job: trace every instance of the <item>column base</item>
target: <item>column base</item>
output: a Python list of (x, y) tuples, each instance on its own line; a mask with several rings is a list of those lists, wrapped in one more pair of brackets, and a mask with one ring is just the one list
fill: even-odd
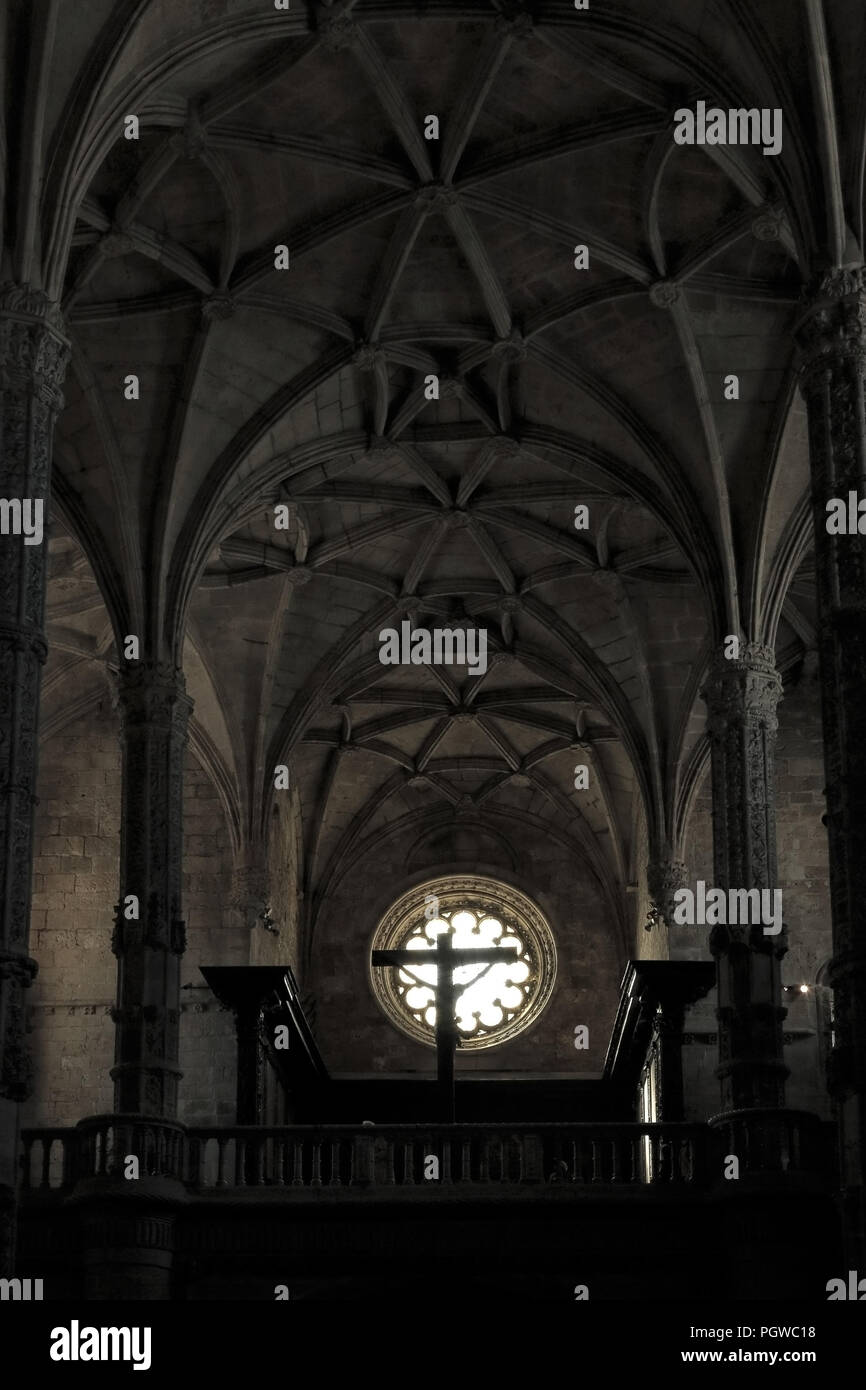
[(111, 1182), (109, 1191), (104, 1181), (94, 1180), (77, 1185), (69, 1204), (79, 1207), (85, 1298), (89, 1301), (166, 1301), (172, 1298), (175, 1211), (187, 1199), (182, 1185), (172, 1180), (149, 1179), (132, 1192), (118, 1182)]
[(777, 1178), (775, 1187), (749, 1190), (736, 1181), (723, 1184), (727, 1190), (719, 1193), (723, 1256), (727, 1264), (725, 1283), (728, 1298), (746, 1301), (827, 1300), (827, 1281), (842, 1274), (842, 1232), (831, 1195), (779, 1188)]
[[(756, 1107), (722, 1112), (709, 1118), (708, 1124), (713, 1134), (718, 1177), (722, 1188), (737, 1188), (741, 1182), (754, 1187), (778, 1186), (781, 1179), (788, 1185), (809, 1186), (830, 1193), (837, 1188), (833, 1149), (829, 1136), (829, 1127), (816, 1116), (808, 1112), (778, 1107)], [(726, 1171), (732, 1158), (737, 1160), (736, 1176)]]

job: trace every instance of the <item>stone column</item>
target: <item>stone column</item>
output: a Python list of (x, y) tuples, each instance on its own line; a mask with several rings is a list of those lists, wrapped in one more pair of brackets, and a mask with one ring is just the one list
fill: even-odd
[[(0, 534), (0, 1275), (11, 1275), (14, 1259), (17, 1105), (30, 1094), (30, 1064), (24, 1041), (25, 992), (37, 971), (28, 953), (32, 870), (32, 841), (38, 746), (38, 715), (41, 668), (47, 653), (43, 627), (52, 444), (55, 419), (63, 404), (61, 387), (69, 357), (60, 311), (37, 290), (8, 283), (0, 287), (0, 495), (8, 512), (8, 534)], [(15, 525), (15, 511), (30, 524), (37, 515), (41, 503), (43, 535), (32, 545)]]
[(115, 1066), (115, 1110), (119, 1113), (176, 1117), (178, 1081), (179, 959), (185, 948), (185, 926), (180, 917), (182, 862), (182, 783), (188, 719), (192, 703), (185, 694), (182, 673), (164, 664), (141, 662), (124, 667), (119, 677), (119, 703), (122, 723), (123, 765), (120, 898), (112, 947), (118, 959)]
[[(724, 889), (776, 889), (776, 871), (774, 754), (777, 726), (776, 709), (783, 689), (771, 649), (747, 643), (739, 659), (716, 658), (702, 694), (707, 706), (712, 759), (714, 887)], [(778, 935), (766, 935), (761, 924), (717, 925), (711, 929), (710, 949), (717, 962), (720, 1065), (723, 1110), (784, 1106), (784, 1082), (789, 1072), (784, 1063), (782, 1023), (787, 1011), (781, 1005), (780, 961), (787, 950), (784, 927)]]
[(829, 271), (812, 283), (796, 333), (801, 356), (801, 388), (808, 410), (817, 581), (818, 617), (834, 953), (827, 976), (835, 994), (836, 1046), (831, 1057), (831, 1085), (839, 1106), (841, 1173), (850, 1259), (863, 1271), (866, 1257), (866, 870), (866, 517), (861, 517), (853, 533), (829, 534), (827, 502), (838, 497), (849, 511), (849, 494), (855, 494), (855, 504), (866, 499), (866, 270)]
[[(177, 1115), (180, 957), (185, 949), (185, 928), (180, 916), (183, 838), (182, 805), (183, 764), (191, 702), (185, 694), (182, 672), (156, 661), (124, 664), (117, 683), (122, 735), (122, 791), (120, 896), (111, 946), (118, 960), (114, 1081), (114, 1111), (126, 1117), (151, 1117), (154, 1125), (111, 1123), (111, 1169), (106, 1177), (90, 1176), (78, 1181), (71, 1200), (78, 1210), (88, 1299), (163, 1300), (170, 1298), (174, 1241), (174, 1215), (186, 1199), (177, 1161), (159, 1157), (163, 1146), (172, 1155)], [(138, 1181), (125, 1181), (121, 1170), (127, 1151), (141, 1160), (141, 1173)], [(100, 1131), (101, 1116), (79, 1123), (80, 1129)]]

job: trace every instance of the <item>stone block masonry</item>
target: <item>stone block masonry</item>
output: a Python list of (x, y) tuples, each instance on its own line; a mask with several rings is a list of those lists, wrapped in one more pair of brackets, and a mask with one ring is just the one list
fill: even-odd
[[(40, 756), (30, 946), (40, 968), (28, 997), (28, 1043), (34, 1060), (34, 1091), (21, 1110), (21, 1126), (73, 1125), (85, 1115), (111, 1111), (113, 1102), (114, 1025), (111, 1015), (116, 993), (116, 961), (109, 946), (119, 890), (121, 771), (119, 729), (115, 720), (103, 710), (90, 713), (43, 743)], [(247, 942), (229, 944), (222, 929), (232, 859), (225, 821), (214, 785), (190, 752), (185, 767), (184, 907), (188, 946), (182, 965), (184, 981), (201, 986), (200, 963), (239, 963)], [(232, 1018), (205, 991), (191, 990), (181, 995), (181, 1118), (200, 1123), (232, 1122), (234, 1102), (234, 1038)]]
[[(40, 968), (29, 994), (29, 1044), (34, 1060), (34, 1092), (22, 1108), (21, 1125), (74, 1125), (82, 1116), (111, 1110), (114, 1025), (110, 1013), (115, 993), (116, 965), (110, 949), (111, 928), (117, 895), (120, 803), (120, 748), (110, 715), (103, 709), (77, 721), (41, 745), (34, 842), (35, 859), (31, 922), (31, 950)], [(87, 853), (87, 837), (96, 853)]]

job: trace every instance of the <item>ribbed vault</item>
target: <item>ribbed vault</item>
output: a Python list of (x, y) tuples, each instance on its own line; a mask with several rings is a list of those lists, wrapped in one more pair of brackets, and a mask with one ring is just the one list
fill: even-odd
[[(793, 19), (782, 0), (754, 9), (745, 2), (598, 5), (578, 14), (567, 0), (296, 3), (287, 14), (254, 0), (172, 5), (106, 3), (31, 21), (27, 108), (6, 189), (17, 183), (21, 219), (4, 250), (8, 276), (38, 281), (62, 301), (74, 348), (56, 454), (56, 501), (92, 565), (116, 638), (138, 632), (150, 658), (187, 663), (196, 689), (199, 746), (217, 778), (238, 846), (255, 844), (269, 821), (274, 765), (290, 763), (303, 810), (306, 914), (364, 848), (408, 816), (423, 826), (460, 813), (497, 826), (547, 825), (592, 866), (626, 932), (640, 826), (652, 849), (675, 849), (705, 754), (699, 689), (712, 646), (728, 633), (776, 643), (783, 665), (813, 648), (805, 443), (793, 372), (792, 330), (804, 276), (815, 261), (853, 254), (862, 223), (862, 159), (839, 161), (835, 120), (844, 109), (862, 137), (863, 14), (840, 2), (828, 27), (817, 3)], [(752, 148), (680, 147), (672, 139), (674, 110), (699, 98), (722, 105), (783, 108), (786, 136), (778, 159)], [(383, 667), (378, 633), (407, 619), (417, 626), (483, 626), (489, 633), (490, 669)], [(50, 641), (79, 662), (111, 656), (105, 631), (70, 636), (55, 598)], [(81, 553), (59, 551), (65, 605), (84, 614), (96, 591)], [(589, 766), (591, 790), (575, 791), (574, 767)], [(22, 6), (11, 6), (10, 34), (26, 27)], [(139, 116), (140, 139), (123, 138), (128, 114)], [(275, 246), (288, 247), (290, 269), (275, 270)], [(725, 399), (725, 377), (739, 377), (739, 400)], [(126, 399), (127, 374), (139, 376), (140, 399)], [(428, 114), (439, 118), (439, 140), (424, 139)], [(589, 527), (574, 529), (576, 505), (589, 507)], [(579, 244), (589, 248), (589, 269), (574, 267)], [(289, 508), (289, 526), (274, 528), (276, 507)]]

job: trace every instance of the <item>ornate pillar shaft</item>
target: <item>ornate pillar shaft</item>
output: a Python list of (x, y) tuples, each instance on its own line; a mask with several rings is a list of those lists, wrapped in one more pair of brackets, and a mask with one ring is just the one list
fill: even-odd
[(17, 1104), (30, 1094), (30, 1062), (24, 1043), (25, 992), (36, 973), (36, 963), (28, 955), (32, 869), (32, 842), (38, 743), (38, 715), (41, 668), (47, 652), (43, 629), (52, 443), (56, 417), (63, 404), (61, 387), (69, 358), (60, 312), (36, 289), (8, 284), (0, 286), (0, 495), (3, 512), (0, 539), (0, 1274), (9, 1274), (14, 1256), (14, 1189), (16, 1184)]
[[(729, 890), (776, 890), (776, 870), (774, 753), (777, 728), (776, 708), (783, 689), (771, 649), (748, 643), (739, 660), (716, 659), (702, 695), (707, 705), (712, 757), (714, 887), (723, 889), (730, 901)], [(718, 1070), (724, 1110), (784, 1106), (784, 1081), (789, 1072), (784, 1063), (782, 1024), (786, 1011), (781, 1004), (780, 960), (787, 950), (784, 928), (775, 935), (766, 935), (762, 921), (716, 926), (711, 931), (710, 948), (717, 962), (720, 1063)]]
[[(866, 1259), (866, 868), (866, 518), (857, 514), (857, 504), (866, 500), (866, 270), (830, 271), (809, 288), (806, 310), (796, 329), (801, 358), (801, 387), (808, 413), (817, 581), (818, 621), (834, 952), (828, 975), (835, 994), (836, 1046), (831, 1058), (832, 1086), (839, 1104), (841, 1163), (852, 1258)], [(832, 519), (826, 505), (839, 498), (843, 519)]]
[(169, 666), (143, 662), (123, 670), (118, 681), (123, 743), (123, 775), (120, 898), (112, 947), (118, 958), (115, 1065), (113, 1071), (116, 1112), (176, 1117), (178, 1080), (179, 960), (185, 948), (185, 928), (180, 916), (183, 836), (182, 815), (183, 763), (191, 702), (185, 694), (182, 674)]

